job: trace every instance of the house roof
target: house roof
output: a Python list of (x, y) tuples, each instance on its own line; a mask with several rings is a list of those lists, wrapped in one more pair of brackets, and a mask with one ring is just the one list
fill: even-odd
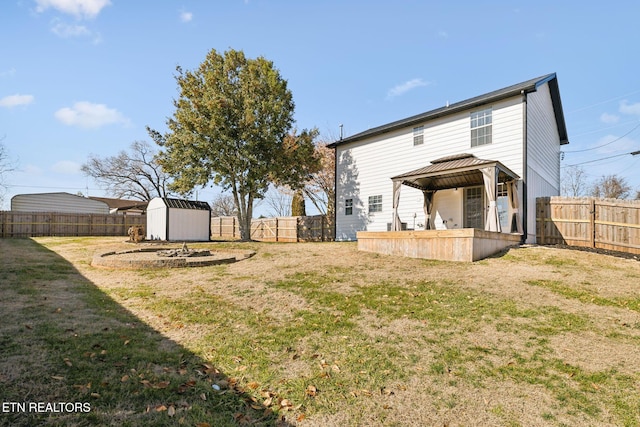
[(484, 180), (481, 169), (487, 167), (494, 167), (498, 168), (497, 182), (505, 182), (520, 178), (520, 177), (498, 161), (480, 159), (471, 154), (464, 153), (456, 155), (442, 158), (431, 161), (432, 164), (391, 178), (394, 181), (400, 181), (405, 185), (424, 190), (436, 191), (445, 189), (478, 185), (483, 185)]
[(130, 200), (113, 198), (95, 197), (91, 196), (88, 198), (106, 203), (111, 209), (118, 209), (123, 210), (135, 208), (144, 210), (148, 204), (148, 201)]
[(169, 208), (187, 209), (198, 210), (211, 210), (210, 206), (207, 202), (201, 201), (196, 201), (180, 199), (168, 198), (162, 198), (165, 204)]
[(343, 144), (356, 141), (405, 127), (416, 125), (425, 121), (449, 115), (497, 101), (524, 93), (534, 92), (543, 84), (548, 82), (561, 145), (569, 144), (560, 96), (556, 73), (551, 73), (491, 92), (420, 114), (372, 128), (330, 144), (329, 147), (333, 148)]

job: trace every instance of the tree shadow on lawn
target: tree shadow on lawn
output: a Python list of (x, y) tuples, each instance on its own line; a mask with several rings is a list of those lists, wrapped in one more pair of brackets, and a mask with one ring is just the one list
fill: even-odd
[(207, 426), (243, 425), (290, 426), (284, 417), (262, 404), (262, 398), (278, 402), (277, 396), (252, 395), (244, 390), (238, 380), (222, 372), (179, 344), (169, 339), (146, 324), (103, 292), (62, 257), (30, 239), (0, 240), (0, 311), (5, 319), (0, 325), (0, 426), (62, 425), (67, 426), (99, 425), (104, 426), (172, 425)]

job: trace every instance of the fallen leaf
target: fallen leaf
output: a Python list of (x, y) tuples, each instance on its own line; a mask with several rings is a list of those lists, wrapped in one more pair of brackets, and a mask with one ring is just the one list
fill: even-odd
[(247, 387), (253, 390), (257, 389), (259, 386), (260, 385), (256, 382), (254, 381), (247, 384)]
[(265, 399), (263, 403), (263, 406), (267, 407), (271, 406), (273, 400), (270, 396), (269, 398)]
[(129, 344), (130, 342), (130, 340), (125, 340), (124, 343), (125, 346)]
[(287, 399), (283, 399), (280, 401), (280, 405), (282, 408), (291, 407), (293, 406), (291, 402)]
[(153, 388), (159, 389), (163, 389), (168, 387), (170, 383), (169, 381), (163, 381), (154, 385)]
[(26, 324), (24, 325), (25, 327), (26, 328), (30, 330), (34, 329), (33, 328), (31, 325)]
[(73, 365), (69, 358), (65, 358), (63, 359), (66, 365), (70, 367), (74, 366)]
[(303, 413), (298, 416), (296, 420), (298, 421), (296, 422), (300, 422), (303, 421), (306, 417), (306, 415)]
[(306, 390), (306, 394), (309, 396), (314, 397), (317, 395), (317, 389), (315, 386), (311, 385), (309, 385)]
[(167, 411), (168, 408), (164, 405), (159, 405), (154, 408), (157, 412), (160, 412)]
[(92, 392), (91, 395), (91, 397), (98, 398), (100, 397), (100, 394), (95, 392)]
[(51, 376), (52, 379), (59, 380), (64, 380), (64, 377), (62, 376)]
[(206, 422), (204, 422), (196, 424), (196, 427), (211, 427), (211, 425), (210, 424)]
[(206, 401), (207, 399), (206, 395), (204, 394), (206, 393), (201, 393), (200, 396), (201, 400)]
[(169, 406), (167, 413), (167, 414), (169, 417), (173, 417), (175, 415), (176, 411), (174, 406)]
[(122, 376), (121, 381), (122, 382), (127, 382), (129, 379), (130, 378), (128, 374), (127, 376), (126, 374)]

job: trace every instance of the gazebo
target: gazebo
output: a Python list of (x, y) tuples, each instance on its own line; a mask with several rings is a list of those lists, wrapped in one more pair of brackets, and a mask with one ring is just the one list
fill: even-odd
[(483, 185), (489, 206), (486, 217), (485, 226), (485, 231), (502, 232), (496, 203), (497, 183), (507, 184), (508, 197), (511, 215), (510, 228), (508, 232), (522, 234), (522, 226), (518, 209), (517, 183), (519, 178), (515, 173), (498, 161), (479, 159), (471, 154), (464, 153), (445, 157), (434, 160), (428, 166), (396, 176), (391, 178), (393, 183), (393, 206), (392, 231), (401, 231), (401, 221), (398, 214), (400, 195), (402, 184), (421, 190), (424, 198), (425, 230), (435, 229), (432, 218), (434, 195), (436, 191), (448, 189)]
[[(428, 166), (392, 177), (393, 189), (393, 215), (390, 232), (376, 232), (362, 231), (357, 233), (358, 250), (419, 258), (459, 261), (475, 261), (494, 254), (506, 248), (520, 243), (523, 230), (518, 201), (518, 184), (519, 176), (498, 161), (480, 159), (471, 154), (465, 153), (433, 160)], [(434, 195), (437, 191), (458, 188), (472, 187), (483, 186), (488, 204), (484, 230), (468, 228), (436, 230), (432, 215), (434, 211)], [(425, 221), (425, 230), (402, 231), (402, 224), (398, 212), (402, 184), (421, 190), (423, 194)], [(506, 186), (510, 213), (509, 230), (502, 230), (496, 201), (498, 183)]]

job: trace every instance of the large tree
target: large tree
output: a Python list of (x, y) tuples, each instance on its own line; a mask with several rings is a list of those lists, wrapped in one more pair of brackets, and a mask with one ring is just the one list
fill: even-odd
[(603, 176), (594, 183), (592, 188), (591, 195), (598, 198), (614, 198), (623, 199), (629, 196), (631, 189), (624, 177), (620, 177), (614, 174), (612, 175)]
[(315, 143), (315, 156), (319, 162), (319, 166), (315, 172), (311, 175), (304, 188), (304, 194), (322, 214), (325, 214), (329, 223), (333, 222), (335, 207), (335, 154), (334, 149), (329, 148), (327, 142), (320, 141)]
[(174, 101), (175, 113), (167, 121), (168, 132), (163, 133), (147, 128), (153, 139), (163, 148), (160, 163), (174, 178), (173, 187), (180, 192), (191, 191), (195, 186), (220, 185), (225, 190), (230, 190), (236, 203), (242, 239), (249, 240), (254, 201), (263, 197), (271, 183), (296, 187), (307, 179), (313, 167), (314, 157), (304, 156), (309, 152), (313, 153), (313, 145), (309, 146), (308, 130), (298, 135), (292, 134), (294, 103), (286, 82), (271, 62), (264, 58), (249, 59), (240, 51), (230, 50), (221, 54), (212, 49), (197, 69), (188, 72), (177, 66), (176, 78), (180, 97)]
[(119, 198), (130, 198), (147, 201), (155, 197), (166, 197), (171, 194), (168, 189), (168, 185), (170, 178), (168, 174), (164, 172), (155, 155), (155, 151), (149, 143), (142, 141), (136, 141), (131, 144), (129, 152), (123, 150), (118, 155), (103, 158), (92, 154), (86, 163), (82, 165), (81, 169), (86, 175), (91, 177), (112, 196)]

